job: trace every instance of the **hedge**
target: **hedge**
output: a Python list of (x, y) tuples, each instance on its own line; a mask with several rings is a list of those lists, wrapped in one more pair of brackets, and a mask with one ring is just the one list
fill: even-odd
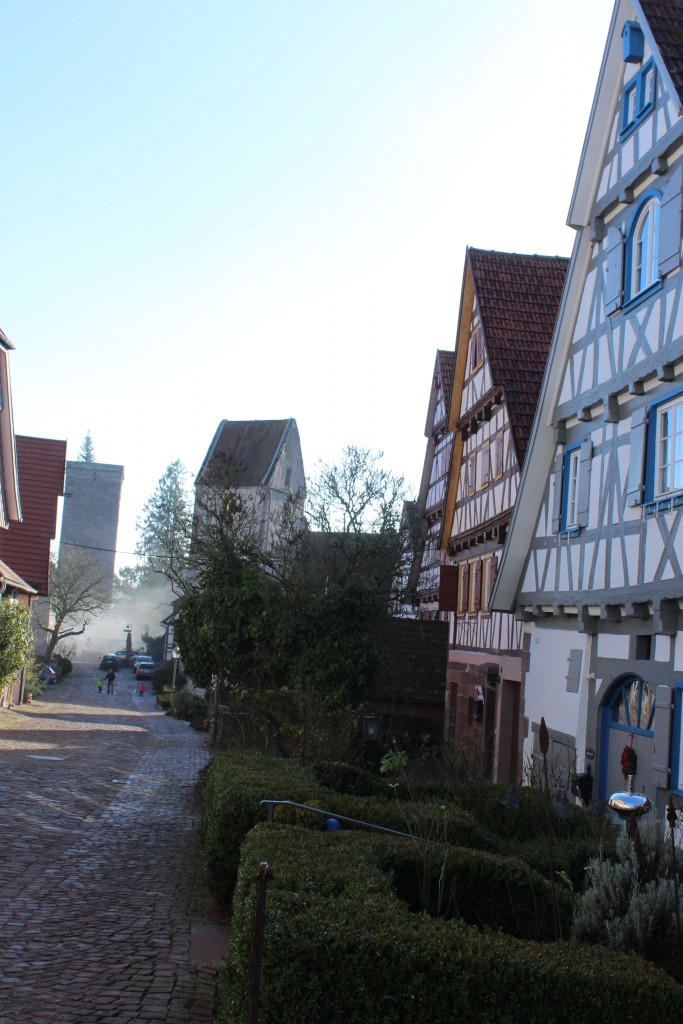
[[(202, 774), (204, 801), (200, 831), (207, 870), (207, 881), (214, 896), (226, 905), (230, 902), (237, 875), (241, 844), (251, 828), (267, 817), (267, 809), (259, 807), (262, 799), (287, 799), (399, 831), (442, 842), (495, 852), (501, 848), (501, 842), (481, 828), (470, 814), (456, 807), (435, 803), (413, 803), (377, 797), (367, 797), (335, 793), (318, 784), (313, 770), (297, 761), (256, 754), (231, 754), (214, 758)], [(289, 808), (278, 808), (276, 820), (294, 822), (318, 829), (321, 823), (319, 816)]]
[(275, 875), (268, 888), (259, 1024), (295, 1021), (299, 1024), (390, 1024), (449, 1024), (459, 1019), (475, 1024), (595, 1024), (622, 1024), (626, 1021), (678, 1019), (681, 989), (667, 975), (638, 958), (568, 943), (541, 944), (473, 928), (460, 921), (442, 921), (410, 913), (391, 890), (391, 878), (382, 872), (373, 853), (379, 840), (357, 833), (312, 833), (274, 825), (259, 825), (246, 838), (235, 897), (231, 949), (221, 973), (222, 1000), (216, 1024), (242, 1024), (247, 1015), (254, 885), (259, 863), (267, 860)]

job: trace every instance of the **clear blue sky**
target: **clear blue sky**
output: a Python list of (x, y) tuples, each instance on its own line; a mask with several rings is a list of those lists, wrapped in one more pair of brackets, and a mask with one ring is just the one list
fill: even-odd
[(307, 472), (335, 457), (346, 442), (386, 451), (386, 464), (417, 488), (425, 451), (424, 427), (435, 350), (454, 345), (466, 244), (511, 251), (569, 255), (573, 237), (565, 222), (612, 8), (612, 0), (576, 0), (569, 8), (544, 1), (345, 0), (233, 2), (157, 0), (9, 0), (0, 13), (3, 48), (0, 291), (0, 324), (16, 348), (11, 360), (15, 422), (18, 433), (68, 439), (68, 458), (75, 458), (89, 428), (98, 460), (126, 467), (118, 547), (133, 551), (136, 519), (168, 463), (179, 458), (196, 473), (220, 419), (297, 418)]

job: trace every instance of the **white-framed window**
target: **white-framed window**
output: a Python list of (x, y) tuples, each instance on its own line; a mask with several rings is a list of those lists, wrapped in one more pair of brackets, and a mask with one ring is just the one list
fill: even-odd
[(504, 437), (502, 429), (496, 435), (493, 442), (493, 474), (496, 481), (502, 477), (504, 468)]
[(478, 613), (481, 607), (481, 596), (482, 566), (481, 559), (477, 558), (469, 562), (469, 586), (468, 613), (473, 615)]
[(481, 603), (481, 611), (482, 615), (491, 615), (489, 606), (495, 580), (498, 560), (497, 555), (493, 553), (482, 558), (482, 580)]
[(472, 452), (467, 456), (466, 468), (467, 476), (467, 491), (470, 496), (474, 494), (476, 489), (476, 453)]
[(480, 489), (484, 489), (489, 486), (490, 478), (490, 442), (486, 440), (481, 447), (479, 455), (479, 464), (480, 468), (479, 477), (479, 485)]
[(563, 487), (563, 504), (562, 529), (571, 529), (577, 527), (578, 517), (578, 503), (580, 456), (580, 449), (577, 447), (567, 452), (565, 460)]
[(656, 422), (654, 493), (655, 498), (683, 489), (683, 394), (662, 405), (657, 409)]
[(481, 366), (484, 360), (484, 355), (483, 332), (481, 325), (477, 325), (472, 332), (470, 338), (470, 371), (473, 372)]
[(630, 279), (629, 297), (634, 298), (658, 282), (659, 278), (658, 258), (659, 238), (660, 203), (659, 197), (651, 197), (643, 206), (633, 226), (630, 247)]

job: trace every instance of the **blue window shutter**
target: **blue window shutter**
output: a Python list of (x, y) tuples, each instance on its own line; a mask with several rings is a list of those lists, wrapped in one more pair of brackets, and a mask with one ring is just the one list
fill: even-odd
[(556, 454), (553, 477), (554, 481), (554, 489), (552, 509), (552, 524), (551, 528), (553, 533), (558, 533), (560, 529), (562, 489), (562, 484), (564, 460), (564, 452)]
[(606, 247), (606, 261), (605, 268), (606, 272), (604, 302), (606, 314), (610, 314), (621, 306), (622, 298), (623, 256), (623, 238), (618, 228), (610, 227), (607, 232)]
[(592, 443), (590, 439), (582, 444), (580, 449), (579, 464), (578, 492), (577, 509), (577, 526), (585, 528), (588, 524), (589, 496), (590, 492), (590, 473), (592, 461)]
[(669, 789), (670, 736), (671, 732), (671, 688), (667, 685), (657, 685), (655, 699), (654, 734), (654, 748), (652, 769), (655, 780), (659, 788)]
[(626, 502), (627, 506), (634, 506), (640, 504), (643, 499), (643, 468), (647, 415), (647, 408), (642, 408), (634, 413), (631, 418), (630, 429), (630, 458)]
[(663, 187), (660, 214), (658, 264), (660, 276), (664, 275), (681, 265), (682, 178), (683, 166), (679, 165)]

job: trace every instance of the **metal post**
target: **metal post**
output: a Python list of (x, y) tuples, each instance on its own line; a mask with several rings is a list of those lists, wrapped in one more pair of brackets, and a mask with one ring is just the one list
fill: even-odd
[(680, 904), (679, 895), (678, 875), (677, 871), (675, 838), (674, 831), (677, 819), (677, 813), (674, 807), (671, 796), (669, 796), (666, 814), (667, 821), (670, 827), (670, 833), (672, 849), (673, 863), (673, 873), (676, 913), (677, 938), (678, 942), (681, 973), (681, 979), (683, 982), (683, 940), (681, 934)]
[(266, 899), (267, 882), (274, 877), (267, 862), (260, 862), (256, 885), (252, 948), (250, 994), (247, 1024), (258, 1024), (261, 970), (263, 955)]

